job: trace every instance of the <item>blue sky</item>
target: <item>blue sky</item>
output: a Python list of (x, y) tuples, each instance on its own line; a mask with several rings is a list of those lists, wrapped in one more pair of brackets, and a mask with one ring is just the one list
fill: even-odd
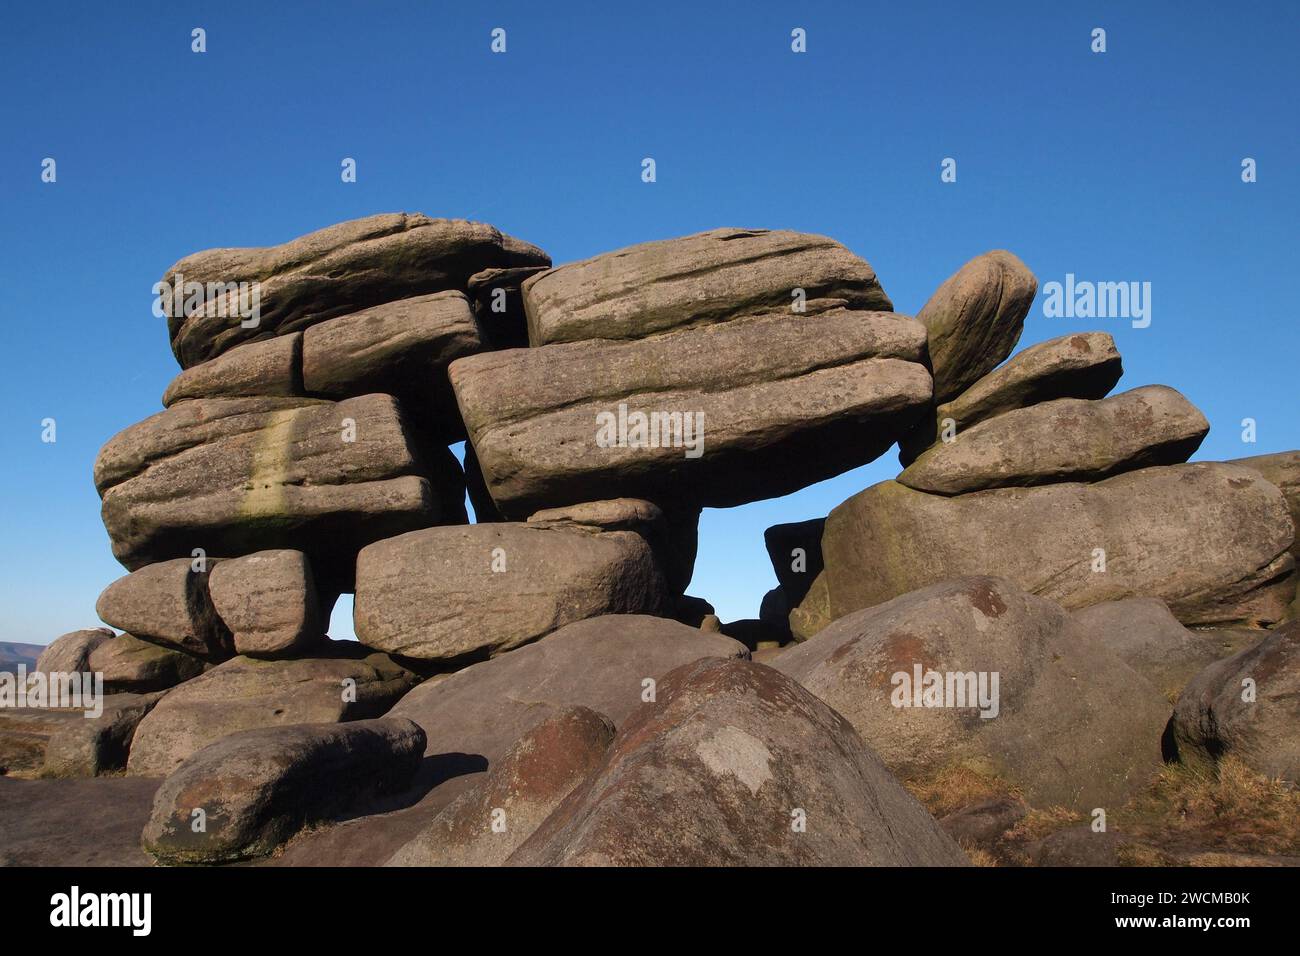
[[(94, 599), (122, 570), (111, 557), (90, 474), (96, 451), (114, 432), (160, 409), (160, 394), (177, 369), (149, 290), (170, 263), (202, 247), (274, 244), (334, 222), (387, 210), (481, 219), (546, 248), (557, 264), (641, 241), (725, 226), (789, 228), (832, 235), (872, 263), (899, 311), (912, 313), (967, 258), (994, 247), (1015, 250), (1044, 282), (1065, 278), (1152, 283), (1152, 326), (1138, 330), (1122, 319), (1047, 319), (1035, 303), (1021, 345), (1092, 327), (1114, 333), (1126, 364), (1121, 389), (1159, 382), (1181, 389), (1213, 423), (1199, 458), (1227, 458), (1300, 447), (1294, 370), (1300, 344), (1295, 302), (1298, 5), (1294, 3), (912, 3), (650, 3), (646, 4), (254, 3), (8, 4), (0, 31), (0, 375), (3, 530), (0, 540), (0, 640), (41, 642), (95, 622)], [(761, 594), (775, 583), (761, 540), (767, 524), (821, 515), (852, 493), (898, 472), (893, 456), (779, 500), (705, 514), (693, 592), (714, 602), (725, 620), (756, 615)], [(341, 158), (357, 159), (358, 183), (340, 182)], [(507, 29), (507, 53), (488, 51), (493, 27)], [(190, 52), (192, 28), (207, 29), (208, 53)], [(807, 29), (808, 53), (790, 52), (792, 28)], [(1242, 418), (1258, 420), (1258, 443), (1242, 444)], [(1107, 29), (1107, 53), (1090, 52), (1092, 28)], [(658, 182), (641, 183), (640, 161), (656, 158)], [(1258, 161), (1258, 183), (1241, 182), (1242, 158)], [(57, 183), (40, 182), (43, 158), (57, 159)], [(957, 182), (939, 181), (943, 158), (957, 159)], [(41, 420), (57, 420), (57, 443), (41, 442)], [(348, 634), (344, 604), (332, 633)]]

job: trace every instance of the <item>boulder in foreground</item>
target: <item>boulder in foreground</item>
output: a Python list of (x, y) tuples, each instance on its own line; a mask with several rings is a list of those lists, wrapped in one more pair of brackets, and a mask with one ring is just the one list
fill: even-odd
[(638, 711), (620, 730), (601, 765), (587, 782), (574, 791), (509, 859), (511, 865), (685, 866), (758, 865), (965, 865), (965, 855), (915, 799), (906, 792), (843, 717), (778, 671), (749, 661), (706, 659), (678, 668), (659, 681), (657, 702)]

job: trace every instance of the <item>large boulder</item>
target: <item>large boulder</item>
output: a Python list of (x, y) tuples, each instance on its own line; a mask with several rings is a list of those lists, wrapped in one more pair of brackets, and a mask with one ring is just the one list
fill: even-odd
[(288, 656), (305, 650), (323, 641), (332, 600), (323, 602), (317, 592), (309, 560), (301, 551), (283, 549), (265, 551), (218, 562), (210, 572), (209, 591), (213, 606), (231, 633), (236, 654), (254, 656)]
[(230, 862), (269, 854), (304, 826), (356, 810), (405, 787), (417, 771), (424, 749), (424, 733), (410, 720), (385, 718), (333, 725), (308, 724), (259, 728), (228, 735), (196, 752), (173, 771), (158, 789), (141, 841), (148, 852), (164, 863), (213, 863)]
[(102, 448), (95, 465), (95, 483), (103, 500), (102, 513), (117, 558), (131, 570), (153, 562), (192, 556), (197, 548), (212, 556), (233, 556), (275, 548), (295, 548), (310, 553), (321, 588), (349, 590), (355, 553), (371, 541), (443, 521), (464, 521), (463, 477), (436, 473), (438, 468), (459, 470), (452, 456), (428, 462), (412, 448), (400, 410), (391, 396), (375, 394), (335, 402), (289, 398), (198, 399), (181, 403), (119, 433)]
[(917, 319), (927, 328), (934, 383), (934, 402), (940, 404), (953, 399), (995, 368), (1012, 353), (1020, 337), (1024, 320), (1037, 292), (1037, 280), (1021, 260), (1006, 250), (995, 250), (972, 259), (942, 284), (917, 314)]
[(456, 799), (433, 820), (429, 827), (395, 853), (386, 864), (391, 866), (499, 866), (599, 764), (616, 731), (609, 719), (585, 707), (566, 707), (524, 734), (476, 787)]
[(778, 671), (749, 661), (706, 659), (676, 669), (659, 682), (657, 702), (638, 711), (621, 729), (601, 765), (508, 860), (513, 865), (681, 866), (686, 865), (964, 865), (966, 857), (915, 799), (906, 792), (843, 717)]
[(949, 580), (839, 619), (811, 639), (783, 653), (773, 664), (842, 714), (892, 771), (907, 781), (926, 782), (958, 767), (970, 768), (1016, 787), (1030, 804), (1046, 807), (1059, 805), (1086, 812), (1097, 806), (1120, 806), (1137, 793), (1162, 766), (1160, 740), (1171, 706), (1153, 685), (1099, 643), (1079, 639), (1069, 615), (1057, 603), (1024, 592), (1007, 580), (977, 576)]
[(939, 404), (932, 418), (927, 418), (900, 443), (900, 461), (906, 467), (926, 448), (941, 438), (946, 424), (950, 421), (957, 430), (967, 429), (980, 422), (1013, 410), (1061, 398), (1100, 399), (1107, 395), (1123, 375), (1122, 360), (1111, 335), (1102, 332), (1074, 333), (1025, 348), (949, 401)]
[(822, 540), (827, 609), (831, 620), (955, 576), (991, 573), (1071, 609), (1134, 596), (1160, 597), (1183, 624), (1267, 623), (1280, 620), (1295, 592), (1295, 563), (1288, 550), (1295, 534), (1281, 492), (1250, 469), (1219, 463), (1194, 463), (1142, 469), (1092, 484), (1062, 483), (1029, 488), (998, 489), (951, 497), (923, 493), (893, 481), (878, 484), (850, 498), (830, 513)]
[(1290, 451), (1239, 459), (1229, 463), (1251, 468), (1263, 475), (1265, 479), (1279, 488), (1287, 502), (1297, 533), (1291, 548), (1292, 554), (1300, 560), (1300, 451)]
[(522, 518), (542, 508), (621, 496), (669, 502), (681, 507), (726, 506), (781, 495), (875, 459), (915, 422), (930, 398), (930, 376), (923, 364), (924, 328), (904, 315), (838, 309), (809, 315), (780, 314), (693, 326), (670, 334), (629, 341), (589, 341), (479, 354), (452, 362), (450, 376), (487, 488), (505, 517)]
[(805, 521), (772, 525), (764, 531), (764, 542), (776, 576), (789, 606), (793, 608), (802, 602), (824, 566), (821, 548), (821, 540), (826, 518), (813, 518)]
[(129, 634), (123, 634), (96, 647), (89, 657), (86, 669), (90, 672), (102, 675), (105, 690), (110, 693), (147, 693), (171, 688), (202, 673), (206, 665), (202, 659), (174, 648), (139, 639)]
[(183, 370), (169, 384), (163, 394), (162, 405), (167, 408), (184, 401), (201, 398), (286, 397), (302, 396), (302, 332), (296, 332), (275, 338), (245, 343), (210, 360)]
[[(204, 285), (196, 303), (203, 308), (183, 308), (179, 295), (167, 310), (173, 352), (184, 369), (213, 358), (241, 343), (291, 333), (330, 318), (394, 300), (452, 289), (465, 290), (471, 276), (489, 267), (548, 266), (551, 260), (540, 249), (498, 231), (489, 225), (461, 220), (432, 219), (421, 214), (389, 213), (337, 224), (274, 247), (213, 249), (189, 255), (170, 268), (162, 281), (190, 300), (190, 282)], [(241, 321), (232, 283), (257, 283), (257, 324)]]
[(1300, 621), (1284, 625), (1232, 657), (1211, 664), (1189, 682), (1178, 699), (1170, 726), (1178, 757), (1184, 762), (1208, 767), (1225, 754), (1235, 756), (1256, 772), (1300, 785), (1300, 635)]
[(609, 717), (617, 725), (642, 706), (654, 682), (670, 670), (703, 657), (748, 657), (745, 646), (720, 634), (705, 632), (667, 619), (638, 615), (607, 615), (571, 624), (536, 642), (496, 658), (469, 666), (440, 680), (426, 682), (407, 695), (394, 708), (390, 715), (411, 717), (426, 730), (430, 758), (461, 754), (495, 764), (532, 727), (569, 705), (581, 705)]
[(1209, 430), (1209, 423), (1197, 408), (1175, 390), (1164, 386), (1146, 386), (1097, 401), (1061, 399), (1013, 410), (979, 423), (928, 449), (898, 476), (898, 482), (921, 491), (950, 495), (992, 488), (1033, 485), (1062, 481), (1095, 481), (1138, 468), (1183, 463), (1195, 452)]
[(208, 660), (223, 660), (231, 656), (233, 649), (230, 632), (213, 607), (209, 591), (209, 575), (217, 561), (205, 561), (197, 565), (192, 558), (179, 558), (144, 566), (114, 581), (99, 595), (95, 611), (105, 623), (144, 639)]
[(50, 643), (40, 654), (36, 662), (35, 670), (48, 674), (55, 673), (71, 674), (85, 671), (91, 653), (101, 644), (116, 637), (115, 631), (105, 628), (92, 628), (75, 631), (61, 636)]
[(529, 642), (574, 621), (611, 613), (663, 613), (669, 605), (664, 580), (646, 539), (631, 530), (591, 533), (531, 526), (523, 523), (489, 523), (412, 532), (375, 543), (362, 550), (357, 559), (354, 629), (359, 640), (368, 646), (418, 660), (447, 661), (498, 654)]
[(1213, 635), (1187, 629), (1176, 619), (1161, 599), (1148, 597), (1135, 597), (1116, 601), (1104, 602), (1076, 610), (1072, 613), (1073, 626), (1082, 639), (1098, 643), (1117, 655), (1172, 700), (1188, 681), (1210, 663), (1223, 656), (1221, 644)]
[(165, 776), (207, 744), (241, 730), (301, 723), (333, 723), (379, 717), (418, 682), (418, 676), (385, 655), (348, 641), (335, 641), (313, 652), (314, 656), (282, 660), (236, 657), (173, 689), (138, 727), (128, 763), (129, 773), (144, 776)]
[(684, 237), (639, 244), (543, 272), (523, 283), (523, 295), (528, 317), (530, 343), (535, 346), (588, 339), (636, 339), (672, 330), (730, 321), (740, 317), (774, 313), (791, 316), (798, 289), (803, 292), (803, 311), (794, 315), (796, 319), (828, 310), (845, 308), (872, 311), (892, 311), (892, 305), (868, 263), (828, 237), (787, 231), (725, 228)]
[(538, 511), (528, 517), (527, 524), (534, 527), (595, 533), (610, 531), (634, 531), (647, 541), (655, 555), (669, 590), (675, 594), (683, 594), (693, 574), (698, 544), (699, 509), (665, 509), (652, 502), (624, 498), (615, 500), (589, 502)]

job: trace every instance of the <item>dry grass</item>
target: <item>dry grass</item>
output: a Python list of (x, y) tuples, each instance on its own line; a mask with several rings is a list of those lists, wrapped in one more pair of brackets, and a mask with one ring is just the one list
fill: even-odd
[(1009, 794), (1019, 796), (1019, 791), (996, 777), (984, 774), (969, 767), (957, 765), (948, 767), (921, 781), (905, 781), (906, 788), (926, 807), (933, 817), (940, 818), (955, 811), (979, 802)]

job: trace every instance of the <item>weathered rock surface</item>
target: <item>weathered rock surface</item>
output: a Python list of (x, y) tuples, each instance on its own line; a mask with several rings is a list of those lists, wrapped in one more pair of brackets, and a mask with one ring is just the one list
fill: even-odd
[[(782, 230), (751, 230), (726, 228), (674, 239), (644, 243), (551, 269), (522, 284), (532, 346), (589, 339), (634, 339), (672, 330), (730, 321), (739, 317), (776, 313), (801, 319), (820, 312), (844, 308), (872, 311), (893, 311), (870, 265), (830, 238)], [(805, 312), (792, 314), (795, 289), (804, 290)]]
[(426, 830), (394, 854), (387, 866), (499, 866), (599, 764), (616, 732), (611, 720), (585, 707), (566, 707), (530, 730), (492, 768), (484, 781), (443, 810)]
[(35, 669), (47, 674), (58, 672), (69, 674), (82, 672), (86, 670), (90, 654), (101, 644), (116, 637), (115, 631), (104, 628), (91, 628), (68, 633), (57, 638), (42, 651), (36, 662)]
[(152, 862), (140, 847), (140, 833), (149, 816), (152, 798), (160, 782), (156, 779), (113, 777), (71, 780), (17, 780), (0, 776), (0, 866), (53, 867), (149, 866)]
[(5, 775), (56, 777), (89, 777), (121, 770), (126, 764), (129, 749), (138, 724), (163, 695), (159, 694), (111, 693), (101, 698), (103, 709), (96, 715), (88, 716), (87, 710), (38, 707), (0, 709), (0, 771)]
[[(229, 735), (199, 750), (175, 769), (159, 787), (141, 841), (148, 852), (165, 863), (211, 863), (236, 861), (269, 854), (305, 825), (327, 820), (405, 787), (418, 769), (425, 743), (423, 731), (410, 720), (388, 718), (333, 725), (306, 724), (260, 728)], [(202, 812), (206, 826), (196, 833), (193, 824), (196, 812)]]
[(220, 661), (231, 656), (233, 649), (230, 632), (213, 607), (209, 592), (209, 574), (219, 562), (208, 559), (198, 571), (192, 558), (178, 558), (144, 566), (114, 581), (101, 594), (96, 603), (96, 612), (107, 624), (141, 638), (179, 650), (206, 660)]
[(1046, 807), (1060, 805), (1082, 810), (1121, 805), (1138, 792), (1162, 765), (1160, 740), (1171, 706), (1157, 689), (1099, 642), (1080, 640), (1067, 613), (1054, 602), (1025, 593), (1010, 582), (990, 577), (966, 577), (947, 581), (839, 619), (811, 639), (783, 653), (773, 665), (843, 714), (891, 770), (905, 780), (921, 782), (957, 766), (966, 766), (1019, 787), (1030, 804)]
[(129, 773), (146, 776), (167, 776), (183, 761), (213, 741), (242, 730), (302, 723), (333, 723), (379, 717), (418, 682), (417, 676), (388, 657), (350, 641), (335, 641), (313, 652), (314, 656), (284, 660), (263, 660), (237, 656), (172, 690), (138, 727), (128, 763)]
[(790, 607), (797, 606), (804, 598), (824, 566), (821, 548), (821, 540), (826, 518), (815, 518), (804, 521), (774, 525), (764, 531), (764, 542), (776, 576)]
[[(291, 333), (330, 318), (394, 300), (452, 289), (465, 289), (471, 276), (489, 267), (548, 266), (551, 260), (540, 249), (498, 231), (490, 225), (459, 220), (433, 219), (420, 214), (393, 213), (377, 215), (334, 225), (274, 247), (213, 249), (187, 256), (169, 269), (163, 280), (174, 289), (182, 278), (185, 283), (258, 283), (260, 315), (256, 327), (244, 328), (225, 288), (203, 298), (214, 307), (191, 316), (176, 307), (168, 320), (173, 352), (184, 369), (213, 358), (241, 343)], [(214, 314), (217, 306), (224, 305), (225, 315)]]
[(328, 612), (317, 593), (309, 561), (301, 551), (281, 549), (265, 551), (219, 562), (211, 571), (209, 589), (213, 605), (232, 635), (235, 654), (254, 656), (280, 656), (302, 651), (324, 641)]
[(568, 705), (581, 705), (609, 717), (617, 725), (642, 706), (646, 680), (656, 680), (675, 667), (703, 657), (747, 657), (746, 648), (734, 640), (661, 618), (638, 615), (607, 615), (571, 624), (534, 643), (488, 661), (475, 664), (435, 682), (426, 682), (398, 702), (390, 716), (408, 716), (426, 729), (429, 757), (456, 754), (481, 758), (491, 764), (501, 759), (509, 748), (531, 728)]
[(933, 417), (924, 421), (900, 443), (900, 461), (905, 466), (941, 437), (946, 421), (950, 419), (958, 430), (967, 429), (980, 422), (1013, 410), (1061, 398), (1100, 399), (1107, 395), (1123, 375), (1122, 360), (1111, 335), (1101, 331), (1068, 335), (1042, 342), (1022, 350), (949, 401), (939, 405)]
[[(1160, 597), (1183, 624), (1269, 623), (1280, 620), (1296, 589), (1294, 560), (1287, 551), (1295, 537), (1281, 492), (1250, 469), (1220, 463), (1196, 463), (1138, 470), (1093, 484), (1065, 483), (1029, 488), (999, 489), (952, 497), (927, 494), (887, 481), (855, 495), (832, 511), (822, 539), (829, 616), (834, 619), (952, 577), (989, 572), (1071, 609), (1134, 596)], [(1105, 550), (1105, 571), (1095, 571), (1098, 548)]]
[(1082, 640), (1098, 643), (1116, 654), (1166, 695), (1175, 694), (1196, 674), (1213, 661), (1223, 656), (1218, 641), (1200, 632), (1190, 631), (1177, 621), (1163, 601), (1156, 598), (1136, 597), (1117, 601), (1099, 603), (1072, 612), (1072, 624)]
[(1037, 280), (1021, 260), (1007, 250), (995, 250), (972, 259), (940, 286), (917, 315), (917, 319), (928, 329), (929, 353), (934, 380), (934, 401), (938, 405), (953, 399), (995, 368), (1012, 353), (1020, 337), (1025, 317), (1037, 292)]
[(1259, 773), (1300, 784), (1300, 634), (1300, 622), (1290, 622), (1234, 656), (1211, 664), (1188, 683), (1176, 704), (1170, 728), (1180, 761), (1208, 766), (1220, 757), (1231, 753)]
[(638, 499), (623, 499), (589, 502), (539, 511), (528, 517), (527, 524), (535, 527), (598, 533), (606, 531), (633, 531), (645, 539), (655, 554), (669, 591), (680, 595), (689, 584), (693, 571), (698, 545), (699, 509), (682, 509), (666, 510), (654, 503)]
[(565, 800), (509, 860), (512, 865), (964, 865), (966, 856), (884, 767), (843, 718), (785, 676), (765, 666), (745, 661), (709, 659), (678, 667), (660, 682), (657, 702), (638, 711), (621, 729), (600, 768)]
[(932, 445), (898, 476), (898, 482), (920, 491), (951, 495), (992, 488), (1035, 485), (1063, 481), (1095, 481), (1140, 468), (1183, 463), (1194, 453), (1210, 429), (1205, 417), (1177, 391), (1164, 386), (1146, 386), (1098, 401), (1062, 399), (1013, 410), (958, 432), (954, 440)]
[(1300, 560), (1300, 451), (1290, 451), (1280, 453), (1250, 457), (1236, 460), (1230, 463), (1250, 468), (1262, 474), (1265, 479), (1279, 488), (1287, 502), (1297, 534), (1291, 548), (1292, 554)]
[(631, 531), (592, 533), (534, 527), (519, 523), (495, 523), (422, 530), (375, 542), (358, 555), (354, 622), (356, 637), (368, 646), (419, 660), (447, 661), (508, 651), (577, 620), (612, 613), (662, 613), (669, 604), (664, 581), (649, 546), (641, 536)]
[(452, 362), (449, 374), (489, 492), (503, 515), (519, 519), (542, 508), (617, 496), (669, 502), (682, 507), (725, 506), (778, 496), (873, 460), (913, 424), (930, 398), (930, 376), (922, 363), (925, 329), (905, 316), (839, 309), (812, 315), (776, 315), (717, 323), (636, 341), (593, 341), (480, 354)]
[(815, 578), (803, 600), (798, 606), (791, 609), (788, 617), (791, 633), (794, 640), (803, 641), (813, 636), (834, 620), (827, 574), (824, 568)]
[(97, 646), (89, 656), (86, 671), (103, 674), (104, 688), (109, 693), (147, 693), (171, 688), (202, 673), (206, 665), (200, 658), (174, 648), (145, 641), (128, 634), (122, 634)]
[(184, 370), (175, 377), (164, 392), (162, 404), (168, 408), (180, 402), (199, 398), (272, 397), (291, 397), (305, 395), (302, 383), (302, 332), (297, 332), (270, 339), (246, 343), (210, 360)]
[(197, 547), (211, 556), (232, 556), (281, 547), (300, 549), (312, 555), (318, 587), (348, 589), (354, 553), (372, 541), (463, 515), (463, 484), (455, 502), (440, 504), (434, 488), (456, 486), (456, 476), (431, 476), (424, 470), (447, 462), (421, 462), (411, 447), (398, 406), (389, 395), (369, 395), (337, 402), (283, 398), (200, 399), (181, 403), (119, 433), (103, 447), (96, 462), (95, 479), (103, 501), (102, 516), (113, 543), (114, 555), (130, 569), (171, 558), (190, 557)]

